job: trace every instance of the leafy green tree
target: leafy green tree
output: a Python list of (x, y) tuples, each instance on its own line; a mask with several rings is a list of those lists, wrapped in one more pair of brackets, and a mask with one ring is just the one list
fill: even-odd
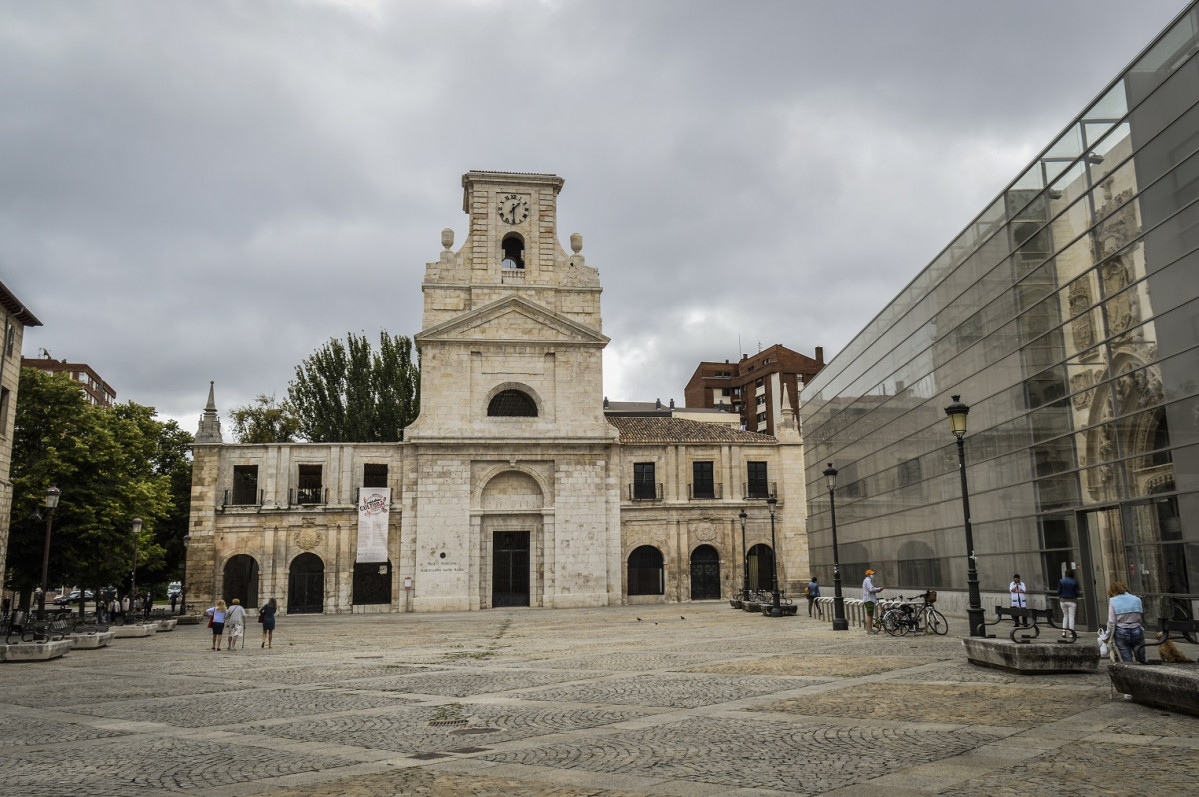
[(402, 430), (419, 415), (419, 368), (412, 358), (412, 341), (404, 336), (394, 336), (382, 330), (379, 351), (375, 353), (366, 337), (348, 333), (346, 342), (334, 338), (296, 367), (296, 376), (289, 386), (288, 394), (289, 402), (299, 420), (300, 435), (311, 442), (394, 442), (400, 439)]
[(234, 408), (230, 413), (234, 434), (239, 442), (259, 444), (293, 442), (299, 433), (299, 420), (288, 400), (277, 404), (274, 394), (258, 396), (254, 403)]
[[(38, 515), (48, 485), (57, 484), (62, 494), (54, 516), (48, 575), (50, 583), (94, 588), (123, 583), (131, 571), (134, 543), (131, 524), (134, 517), (142, 517), (144, 524), (138, 547), (138, 561), (152, 567), (165, 561), (165, 548), (154, 539), (160, 523), (179, 513), (186, 519), (187, 503), (179, 506), (172, 490), (172, 477), (161, 470), (167, 457), (162, 450), (164, 430), (171, 426), (155, 420), (155, 410), (129, 402), (109, 409), (89, 405), (77, 383), (64, 375), (52, 376), (28, 367), (21, 371), (16, 412), (12, 467), (13, 499), (7, 573), (8, 585), (22, 593), (24, 605), (32, 588), (40, 581), (46, 522)], [(176, 447), (181, 442), (174, 430), (168, 438)]]

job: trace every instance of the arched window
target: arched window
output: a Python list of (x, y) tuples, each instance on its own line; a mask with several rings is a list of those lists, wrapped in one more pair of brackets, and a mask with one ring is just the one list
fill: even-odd
[(536, 404), (531, 397), (521, 391), (513, 389), (508, 389), (499, 393), (490, 401), (487, 412), (488, 417), (537, 417), (538, 413)]
[(525, 269), (525, 264), (523, 258), (524, 245), (522, 240), (519, 235), (514, 234), (510, 234), (502, 240), (501, 244), (502, 252), (502, 267), (506, 269)]
[(628, 595), (664, 595), (664, 582), (663, 557), (659, 550), (651, 546), (641, 546), (634, 550), (628, 558)]

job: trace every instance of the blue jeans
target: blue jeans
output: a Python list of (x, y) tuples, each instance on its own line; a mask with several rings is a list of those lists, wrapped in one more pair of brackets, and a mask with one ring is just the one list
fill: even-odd
[(1115, 644), (1122, 660), (1126, 662), (1131, 662), (1135, 660), (1139, 663), (1146, 663), (1144, 636), (1143, 628), (1131, 629), (1116, 628), (1114, 638)]

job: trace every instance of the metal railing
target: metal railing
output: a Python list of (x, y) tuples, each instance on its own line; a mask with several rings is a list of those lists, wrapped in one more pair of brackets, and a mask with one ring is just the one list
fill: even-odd
[(628, 484), (628, 496), (630, 501), (659, 501), (663, 500), (664, 491), (662, 483), (645, 483), (636, 482)]
[(777, 482), (750, 482), (742, 484), (743, 494), (747, 499), (760, 499), (777, 498)]
[(688, 496), (689, 500), (720, 500), (723, 496), (722, 483), (717, 483), (710, 485), (704, 485), (697, 491), (695, 485), (688, 483)]

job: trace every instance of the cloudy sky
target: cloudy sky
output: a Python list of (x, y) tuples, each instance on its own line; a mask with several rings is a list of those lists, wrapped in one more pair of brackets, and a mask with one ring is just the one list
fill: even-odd
[(1181, 0), (892, 0), (888, 1), (494, 0), (403, 2), (340, 0), (50, 3), (0, 0), (0, 278), (45, 324), (25, 335), (24, 354), (87, 362), (125, 399), (153, 406), (194, 433), (212, 379), (222, 414), (264, 392), (283, 396), (297, 364), (333, 336), (420, 331), (423, 264), (437, 258), (444, 226), (465, 238), (460, 179), (470, 169), (555, 173), (566, 179), (559, 203), (560, 239), (582, 232), (587, 264), (598, 268), (604, 289), (605, 392), (612, 400), (678, 399), (698, 361), (732, 359), (778, 342), (812, 356), (817, 345), (833, 356), (1019, 172), (1186, 4)]

